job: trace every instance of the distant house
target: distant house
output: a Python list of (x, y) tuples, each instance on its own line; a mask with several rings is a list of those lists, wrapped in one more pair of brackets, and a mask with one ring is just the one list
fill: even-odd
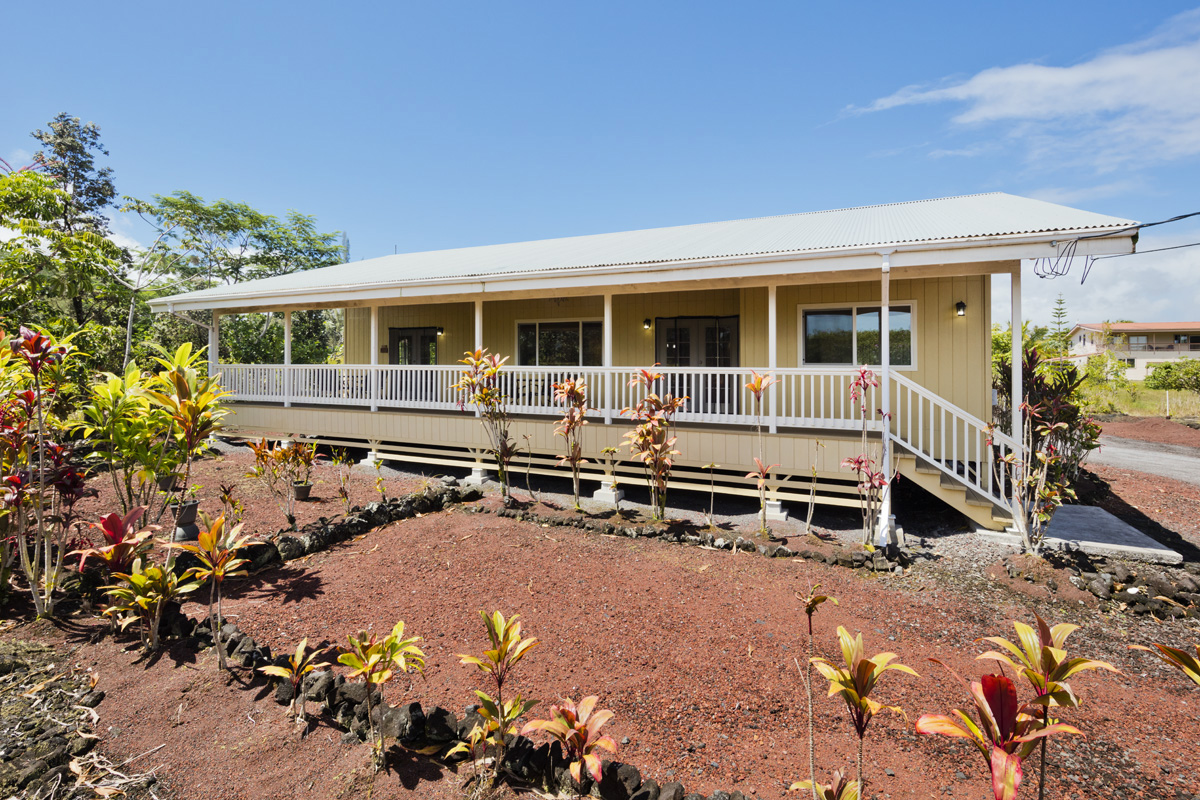
[(1151, 323), (1078, 323), (1071, 331), (1071, 355), (1080, 358), (1107, 351), (1124, 360), (1129, 367), (1127, 377), (1134, 380), (1143, 380), (1149, 373), (1153, 365), (1183, 357), (1200, 358), (1200, 322), (1155, 322)]
[[(1077, 256), (1133, 252), (1133, 222), (1001, 192), (867, 207), (388, 256), (155, 299), (150, 304), (159, 313), (211, 309), (217, 321), (209, 332), (211, 370), (234, 395), (231, 429), (249, 436), (299, 436), (332, 444), (367, 447), (375, 457), (484, 470), (490, 465), (479, 424), (453, 389), (463, 351), (480, 348), (509, 357), (501, 386), (516, 417), (512, 435), (528, 449), (534, 473), (560, 475), (552, 384), (570, 375), (587, 381), (592, 412), (585, 433), (586, 477), (605, 486), (602, 448), (621, 447), (620, 484), (640, 484), (643, 467), (629, 458), (621, 436), (631, 427), (620, 412), (637, 401), (628, 379), (636, 369), (660, 363), (664, 389), (690, 397), (678, 420), (678, 458), (672, 486), (708, 491), (712, 462), (718, 492), (754, 497), (757, 412), (745, 387), (753, 370), (778, 377), (762, 411), (765, 463), (775, 464), (770, 500), (806, 502), (815, 481), (818, 502), (857, 508), (856, 475), (841, 464), (861, 451), (860, 426), (848, 386), (862, 365), (874, 370), (880, 385), (867, 397), (871, 436), (887, 475), (902, 474), (986, 527), (1005, 527), (1010, 498), (995, 461), (1020, 441), (1021, 416), (1012, 419), (1014, 438), (991, 430), (991, 284), (994, 273), (1011, 275), (1014, 320), (1021, 321), (1021, 261), (1059, 255), (1074, 241)], [(285, 326), (285, 364), (218, 364), (219, 315), (279, 311)], [(345, 364), (290, 364), (291, 311), (317, 308), (345, 308)], [(1014, 385), (1021, 386), (1021, 358), (1015, 358)]]

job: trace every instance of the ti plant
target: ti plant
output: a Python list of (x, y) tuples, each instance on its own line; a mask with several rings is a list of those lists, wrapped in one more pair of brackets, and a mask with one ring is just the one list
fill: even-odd
[(861, 423), (861, 451), (859, 455), (843, 459), (841, 466), (851, 468), (858, 476), (858, 487), (863, 524), (863, 546), (872, 546), (872, 532), (876, 526), (883, 495), (889, 484), (887, 474), (877, 463), (874, 450), (869, 442), (868, 433), (870, 414), (869, 394), (871, 389), (879, 386), (872, 370), (863, 367), (850, 384), (850, 396), (852, 404), (856, 405)]
[(305, 716), (305, 700), (302, 690), (302, 685), (305, 677), (314, 670), (330, 666), (329, 662), (319, 660), (328, 652), (329, 648), (309, 650), (307, 637), (298, 644), (294, 655), (289, 656), (287, 665), (269, 665), (258, 668), (261, 673), (288, 681), (292, 687), (292, 698), (289, 708), (289, 714), (299, 723), (303, 723)]
[[(1040, 554), (1044, 546), (1045, 528), (1056, 508), (1075, 495), (1064, 475), (1062, 468), (1063, 456), (1054, 443), (1058, 437), (1066, 435), (1069, 425), (1065, 422), (1052, 420), (1043, 405), (1024, 402), (1019, 407), (1024, 415), (1023, 436), (1020, 453), (1011, 451), (1000, 457), (999, 461), (1002, 469), (1007, 471), (1010, 481), (1014, 522), (1021, 535), (1024, 550), (1035, 555)], [(994, 433), (989, 438), (988, 445), (992, 444)]]
[[(1069, 659), (1065, 641), (1079, 626), (1063, 623), (1050, 627), (1040, 616), (1035, 614), (1036, 629), (1020, 622), (1014, 622), (1018, 643), (999, 637), (987, 637), (982, 640), (998, 646), (1005, 652), (989, 651), (978, 656), (977, 660), (993, 660), (1006, 664), (1025, 677), (1032, 687), (1036, 696), (1031, 705), (1041, 706), (1042, 724), (1050, 725), (1050, 707), (1077, 708), (1082, 703), (1067, 681), (1080, 672), (1096, 670), (1119, 671), (1110, 663), (1078, 657)], [(1046, 765), (1046, 738), (1040, 741), (1040, 761), (1038, 791), (1039, 800), (1044, 796)]]
[(675, 457), (681, 453), (673, 448), (678, 438), (674, 434), (674, 417), (684, 406), (689, 398), (673, 396), (669, 391), (661, 395), (655, 390), (656, 384), (663, 378), (662, 374), (643, 369), (634, 374), (628, 385), (640, 388), (644, 394), (634, 406), (622, 409), (621, 414), (630, 417), (635, 423), (634, 429), (624, 435), (634, 458), (643, 464), (647, 485), (651, 498), (651, 518), (656, 521), (663, 521), (666, 516), (666, 499), (669, 480)]
[(1166, 663), (1182, 672), (1187, 678), (1200, 688), (1200, 644), (1195, 645), (1196, 656), (1192, 656), (1185, 650), (1155, 643), (1153, 651), (1150, 647), (1139, 645), (1131, 645), (1130, 649), (1141, 650), (1154, 653)]
[(770, 470), (780, 464), (774, 464), (766, 467), (763, 449), (762, 422), (763, 399), (767, 391), (779, 381), (769, 373), (763, 375), (751, 370), (751, 380), (744, 385), (753, 397), (756, 434), (759, 454), (755, 459), (756, 469), (745, 476), (757, 478), (757, 488), (760, 501), (759, 524), (759, 532), (764, 535), (769, 532), (766, 516), (766, 506), (767, 486)]
[(200, 533), (196, 544), (172, 543), (168, 547), (191, 553), (200, 561), (200, 566), (191, 568), (186, 575), (199, 579), (201, 585), (209, 583), (208, 617), (218, 655), (218, 668), (223, 671), (228, 669), (225, 647), (220, 635), (220, 628), (222, 617), (222, 585), (227, 578), (244, 576), (248, 574), (244, 567), (249, 563), (247, 559), (237, 557), (237, 551), (253, 543), (250, 537), (238, 538), (242, 525), (228, 529), (225, 518), (221, 516), (207, 530)]
[(382, 700), (382, 686), (391, 680), (397, 673), (404, 674), (414, 671), (423, 672), (425, 665), (425, 655), (417, 645), (421, 637), (404, 638), (404, 621), (398, 621), (389, 635), (381, 639), (377, 634), (360, 631), (358, 635), (349, 635), (350, 649), (338, 657), (338, 662), (352, 669), (349, 678), (361, 676), (367, 685), (366, 699), (374, 769), (378, 771), (382, 761), (382, 742), (376, 733), (373, 713), (371, 708), (372, 692), (378, 688)]
[(601, 759), (596, 751), (602, 749), (615, 754), (617, 747), (611, 736), (600, 734), (600, 729), (615, 716), (611, 710), (594, 710), (599, 698), (593, 695), (583, 698), (577, 705), (568, 698), (549, 707), (550, 719), (530, 721), (521, 731), (523, 736), (539, 730), (546, 733), (561, 744), (570, 763), (569, 771), (577, 785), (582, 784), (582, 773), (585, 769), (593, 780), (599, 782), (601, 778)]
[(815, 798), (819, 789), (816, 780), (815, 764), (814, 709), (811, 672), (814, 655), (814, 641), (813, 618), (816, 612), (824, 602), (831, 602), (835, 605), (839, 604), (837, 599), (831, 596), (817, 594), (820, 584), (814, 584), (805, 597), (796, 596), (804, 603), (808, 627), (808, 660), (801, 675), (804, 680), (808, 704), (808, 736), (810, 777), (808, 782)]
[(508, 506), (511, 502), (509, 479), (510, 464), (518, 449), (510, 434), (511, 420), (508, 410), (508, 398), (499, 385), (503, 366), (508, 359), (490, 353), (485, 349), (465, 352), (459, 363), (465, 365), (458, 382), (452, 387), (460, 393), (459, 407), (464, 409), (468, 403), (474, 405), (488, 440), (488, 448), (496, 463), (504, 504)]
[(236, 488), (236, 484), (219, 484), (219, 497), (222, 507), (222, 516), (227, 520), (236, 523), (240, 522), (244, 513), (244, 507), (240, 499), (235, 496)]
[(387, 499), (386, 490), (386, 483), (382, 473), (382, 460), (377, 456), (372, 460), (372, 465), (375, 472), (374, 486), (380, 497), (380, 502), (386, 503)]
[[(534, 706), (537, 701), (526, 701), (519, 694), (508, 700), (504, 700), (504, 687), (512, 671), (538, 642), (535, 637), (521, 638), (522, 625), (518, 613), (506, 620), (500, 610), (490, 614), (480, 611), (492, 647), (480, 657), (460, 654), (460, 664), (474, 666), (489, 678), (494, 687), (495, 697), (479, 690), (474, 691), (481, 701), (480, 715), (484, 719), (478, 734), (471, 737), (484, 751), (490, 746), (493, 754), (492, 767), (486, 778), (488, 786), (494, 786), (504, 763), (505, 737), (510, 733), (516, 733), (516, 721)], [(475, 758), (476, 765), (481, 759)]]
[(865, 654), (861, 633), (853, 637), (840, 625), (837, 630), (842, 651), (845, 667), (835, 666), (823, 658), (815, 658), (810, 661), (830, 683), (828, 696), (841, 696), (847, 706), (858, 742), (857, 753), (857, 780), (860, 787), (866, 786), (863, 779), (863, 744), (869, 724), (873, 717), (883, 710), (889, 710), (903, 715), (903, 711), (897, 706), (885, 706), (871, 698), (871, 694), (884, 673), (893, 670), (916, 676), (916, 672), (910, 668), (892, 660), (897, 656), (892, 653), (880, 653), (868, 658)]
[(254, 455), (254, 465), (246, 476), (256, 479), (274, 499), (287, 521), (290, 530), (295, 528), (294, 495), (289, 481), (290, 469), (288, 463), (290, 456), (286, 447), (279, 443), (272, 446), (268, 439), (264, 438), (257, 443), (251, 441), (249, 445)]
[(126, 583), (105, 587), (106, 593), (112, 602), (103, 614), (119, 617), (121, 629), (138, 621), (141, 625), (143, 643), (149, 652), (156, 652), (159, 647), (159, 628), (163, 611), (168, 603), (199, 588), (203, 583), (179, 578), (174, 572), (138, 558), (133, 563), (128, 573), (115, 573), (111, 576)]
[(555, 435), (563, 437), (566, 443), (566, 454), (558, 457), (557, 466), (569, 465), (572, 471), (574, 508), (578, 513), (583, 510), (580, 504), (580, 467), (588, 461), (583, 457), (582, 446), (583, 426), (587, 425), (586, 415), (588, 410), (587, 387), (585, 381), (568, 378), (553, 385), (555, 402), (563, 404), (564, 412), (555, 429)]
[(615, 468), (615, 457), (618, 452), (618, 448), (610, 446), (602, 449), (601, 452), (605, 457), (606, 469), (610, 489), (613, 493), (614, 499), (615, 511), (619, 514), (621, 513), (620, 504), (621, 492), (618, 488), (619, 484)]
[[(990, 770), (994, 800), (1015, 800), (1023, 776), (1022, 762), (1032, 753), (1039, 739), (1058, 734), (1084, 734), (1075, 727), (1061, 723), (1047, 724), (1037, 716), (1038, 705), (1020, 705), (1014, 683), (1004, 675), (984, 675), (980, 681), (968, 684), (947, 667), (945, 668), (969, 690), (975, 704), (978, 724), (966, 713), (957, 709), (950, 715), (924, 714), (916, 722), (916, 732), (923, 734), (935, 734), (972, 741)], [(939, 660), (931, 659), (945, 667)]]
[(332, 462), (336, 470), (339, 484), (337, 494), (343, 504), (344, 513), (349, 515), (351, 507), (349, 484), (353, 461), (346, 448), (338, 448), (332, 452)]
[(107, 575), (128, 572), (135, 559), (144, 557), (153, 544), (149, 539), (158, 526), (152, 526), (139, 529), (137, 524), (147, 510), (139, 505), (123, 517), (113, 512), (99, 522), (90, 525), (99, 530), (105, 541), (105, 545), (72, 552), (70, 555), (80, 555), (79, 568), (81, 572), (89, 558), (94, 558), (101, 562)]
[(832, 776), (833, 780), (830, 784), (822, 784), (818, 782), (814, 778), (794, 783), (789, 787), (789, 791), (794, 791), (810, 789), (817, 800), (859, 800), (860, 795), (858, 782), (852, 780), (840, 771), (835, 771)]
[[(809, 489), (809, 497), (804, 526), (804, 534), (806, 536), (812, 532), (812, 520), (816, 502), (816, 494), (818, 478), (818, 471), (815, 463), (811, 468), (811, 477)], [(818, 452), (825, 447), (824, 441), (817, 439), (814, 444)]]
[(710, 502), (705, 522), (707, 529), (715, 529), (715, 470), (721, 466), (713, 461), (701, 467), (709, 472), (710, 476)]

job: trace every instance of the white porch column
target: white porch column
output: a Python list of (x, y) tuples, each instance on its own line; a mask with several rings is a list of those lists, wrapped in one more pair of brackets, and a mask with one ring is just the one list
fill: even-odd
[[(1021, 407), (1024, 398), (1023, 383), (1023, 327), (1021, 301), (1021, 266), (1019, 261), (1011, 274), (1011, 324), (1012, 328), (1011, 355), (1011, 430), (1013, 439), (1017, 442), (1019, 447), (1023, 446), (1023, 414)], [(1019, 454), (1020, 459), (1024, 459), (1027, 454)]]
[[(768, 334), (768, 370), (773, 376), (778, 366), (777, 359), (777, 340), (778, 330), (777, 307), (777, 286), (773, 284), (768, 287), (768, 312), (767, 316)], [(768, 405), (769, 432), (773, 434), (777, 433), (778, 401), (778, 382), (769, 388)]]
[(881, 461), (880, 468), (887, 482), (882, 491), (877, 531), (877, 547), (887, 547), (890, 538), (892, 510), (891, 485), (894, 478), (891, 465), (890, 412), (890, 259), (891, 250), (882, 254), (881, 279), (880, 330), (881, 368), (879, 384), (882, 416), (881, 443)]
[(214, 309), (212, 323), (208, 330), (208, 374), (210, 378), (216, 376), (219, 370), (219, 315)]
[(611, 293), (604, 293), (603, 343), (602, 365), (605, 369), (603, 394), (604, 400), (603, 410), (605, 424), (611, 424), (614, 404), (613, 399), (613, 376), (611, 372), (612, 362), (612, 326), (613, 322), (612, 307), (613, 297)]
[(476, 299), (474, 302), (474, 350), (482, 350), (483, 346), (483, 299)]
[(370, 319), (370, 362), (371, 366), (369, 383), (370, 391), (371, 411), (378, 411), (379, 381), (378, 367), (379, 361), (379, 307), (372, 305)]
[(289, 309), (284, 311), (284, 353), (283, 357), (284, 371), (284, 407), (290, 407), (292, 403), (292, 372), (291, 368), (292, 360), (292, 311)]

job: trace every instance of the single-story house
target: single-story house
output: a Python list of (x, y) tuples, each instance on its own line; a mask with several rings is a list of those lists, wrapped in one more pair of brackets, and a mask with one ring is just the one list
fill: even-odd
[[(1020, 442), (1020, 418), (1012, 420), (1015, 438), (991, 431), (991, 284), (994, 273), (1011, 276), (1013, 318), (1021, 324), (1021, 260), (1054, 257), (1077, 239), (1075, 257), (1133, 252), (1131, 221), (1000, 192), (836, 210), (388, 256), (160, 298), (151, 302), (160, 313), (211, 309), (210, 362), (234, 400), (230, 429), (247, 436), (301, 437), (335, 445), (367, 446), (375, 457), (484, 470), (488, 465), (480, 423), (453, 390), (464, 351), (485, 348), (508, 358), (503, 385), (515, 418), (513, 434), (528, 451), (534, 473), (560, 473), (551, 385), (566, 376), (580, 376), (589, 386), (592, 424), (585, 428), (586, 474), (612, 496), (600, 451), (621, 445), (630, 425), (620, 411), (637, 401), (628, 383), (632, 371), (658, 363), (667, 389), (690, 397), (678, 420), (678, 458), (672, 486), (708, 490), (712, 462), (718, 491), (752, 496), (757, 416), (745, 386), (754, 371), (778, 377), (762, 412), (765, 460), (776, 466), (769, 492), (775, 513), (783, 501), (807, 502), (814, 481), (818, 503), (858, 506), (855, 474), (840, 465), (862, 451), (860, 422), (848, 388), (861, 366), (870, 366), (880, 383), (870, 397), (870, 437), (886, 473), (904, 475), (985, 527), (1005, 527), (1010, 499), (994, 460)], [(219, 315), (281, 311), (289, 341), (283, 364), (218, 364)], [(345, 308), (344, 365), (290, 364), (290, 315), (294, 309)], [(615, 474), (620, 484), (640, 483), (641, 468), (624, 450)], [(1015, 385), (1020, 386), (1020, 357), (1013, 360)]]
[(1077, 323), (1070, 332), (1070, 352), (1073, 357), (1082, 358), (1108, 351), (1125, 362), (1128, 367), (1126, 377), (1135, 380), (1145, 380), (1154, 365), (1181, 358), (1200, 358), (1200, 322), (1121, 322), (1117, 323)]

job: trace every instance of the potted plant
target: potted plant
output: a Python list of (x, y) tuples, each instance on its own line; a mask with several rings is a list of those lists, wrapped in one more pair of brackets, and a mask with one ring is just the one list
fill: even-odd
[(200, 486), (191, 486), (186, 493), (188, 499), (184, 499), (184, 494), (171, 497), (168, 502), (174, 517), (175, 527), (172, 537), (172, 541), (193, 541), (198, 537), (199, 529), (196, 521), (199, 501), (196, 497)]
[(294, 500), (303, 501), (309, 499), (312, 487), (311, 478), (313, 466), (317, 458), (316, 449), (316, 442), (307, 445), (296, 443), (289, 447), (288, 470), (292, 480), (291, 484)]

